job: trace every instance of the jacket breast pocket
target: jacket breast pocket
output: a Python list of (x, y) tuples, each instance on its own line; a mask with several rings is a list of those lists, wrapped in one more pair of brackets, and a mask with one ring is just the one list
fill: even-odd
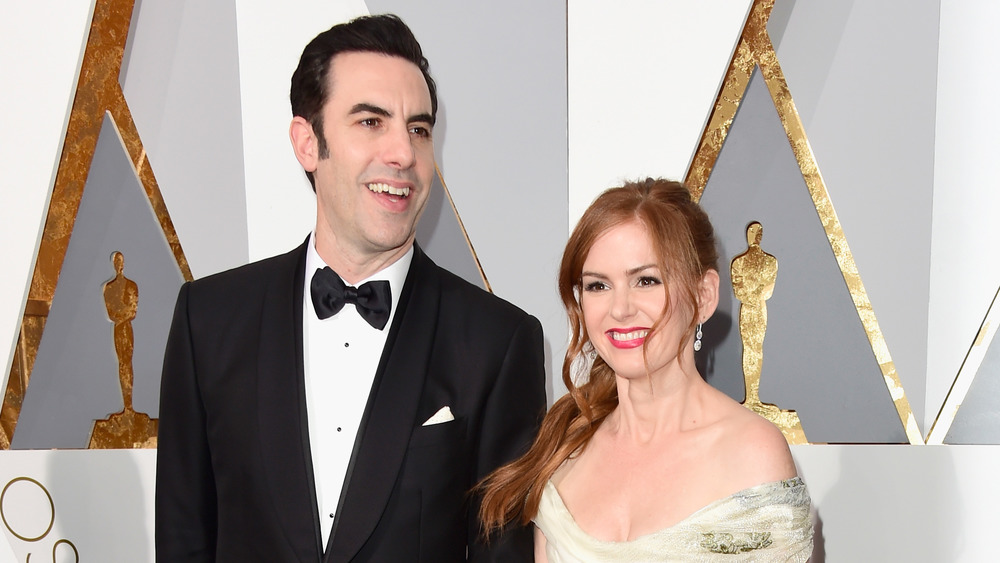
[(415, 428), (411, 434), (400, 483), (401, 494), (405, 496), (420, 495), (420, 538), (419, 555), (408, 560), (441, 562), (450, 561), (464, 561), (467, 528), (467, 493), (473, 485), (475, 460), (471, 453), (467, 434), (468, 420), (463, 417), (447, 422)]
[(411, 434), (408, 449), (411, 450), (439, 445), (460, 448), (465, 443), (467, 421), (464, 417), (449, 421), (415, 428)]
[(457, 419), (452, 421), (429, 426), (422, 426), (414, 429), (411, 435), (405, 458), (404, 485), (414, 487), (425, 491), (441, 487), (448, 488), (457, 487), (466, 490), (470, 464), (466, 435), (467, 420)]

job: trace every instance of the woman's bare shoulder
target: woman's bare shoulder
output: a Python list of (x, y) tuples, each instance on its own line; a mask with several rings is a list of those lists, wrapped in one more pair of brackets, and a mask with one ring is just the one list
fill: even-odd
[(720, 455), (724, 457), (727, 465), (739, 471), (741, 481), (746, 480), (749, 486), (791, 478), (795, 476), (797, 472), (784, 435), (772, 422), (734, 401), (726, 409), (726, 415), (719, 421), (723, 425), (722, 438), (718, 446)]

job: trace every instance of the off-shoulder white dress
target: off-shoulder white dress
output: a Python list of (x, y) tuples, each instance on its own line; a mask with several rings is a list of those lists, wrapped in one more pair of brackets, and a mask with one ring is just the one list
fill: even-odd
[(812, 554), (812, 532), (809, 495), (802, 478), (796, 478), (759, 485), (736, 493), (708, 505), (671, 527), (625, 542), (601, 541), (590, 536), (579, 527), (563, 502), (555, 486), (550, 480), (544, 489), (535, 523), (546, 537), (546, 551), (549, 563), (674, 562), (805, 562)]

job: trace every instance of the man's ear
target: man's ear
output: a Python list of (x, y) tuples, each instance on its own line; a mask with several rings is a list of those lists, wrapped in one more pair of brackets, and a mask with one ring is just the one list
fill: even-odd
[(720, 278), (718, 273), (715, 269), (710, 269), (705, 272), (698, 284), (698, 293), (699, 315), (698, 322), (700, 323), (705, 321), (714, 314), (719, 302), (719, 290)]
[(311, 125), (307, 120), (300, 116), (294, 116), (291, 122), (289, 130), (289, 136), (296, 158), (306, 172), (314, 172), (317, 167), (319, 159), (318, 154), (318, 140)]

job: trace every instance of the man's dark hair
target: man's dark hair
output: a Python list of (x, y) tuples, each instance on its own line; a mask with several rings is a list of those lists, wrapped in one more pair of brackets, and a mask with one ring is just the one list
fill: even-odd
[[(322, 110), (329, 95), (329, 71), (333, 57), (344, 52), (369, 52), (399, 57), (411, 62), (419, 68), (427, 84), (432, 104), (432, 117), (436, 119), (437, 103), (435, 82), (429, 73), (429, 64), (411, 30), (398, 16), (390, 14), (359, 17), (346, 23), (336, 25), (316, 36), (305, 48), (291, 80), (290, 97), (292, 113), (309, 121), (318, 139), (320, 158), (327, 158), (329, 153), (323, 131)], [(307, 173), (312, 183), (312, 173)]]

